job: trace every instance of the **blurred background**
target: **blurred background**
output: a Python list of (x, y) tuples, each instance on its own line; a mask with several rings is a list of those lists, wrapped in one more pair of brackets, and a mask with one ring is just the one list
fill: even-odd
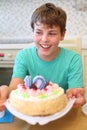
[(87, 21), (87, 0), (0, 0), (0, 39), (9, 38), (24, 39), (32, 39), (32, 31), (30, 25), (30, 20), (32, 12), (39, 6), (44, 3), (51, 2), (61, 7), (66, 11), (67, 15), (67, 31), (66, 36), (75, 36), (81, 34), (79, 35), (83, 36), (87, 35), (87, 25), (86, 27)]

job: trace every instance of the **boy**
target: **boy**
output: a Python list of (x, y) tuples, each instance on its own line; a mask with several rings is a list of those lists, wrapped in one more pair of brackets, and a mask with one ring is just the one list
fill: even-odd
[(22, 83), (20, 84), (24, 83), (24, 79), (26, 75), (31, 75), (32, 78), (39, 74), (43, 76), (47, 80), (51, 80), (51, 81), (59, 84), (59, 86), (63, 87), (66, 93), (68, 98), (72, 98), (73, 96), (77, 97), (75, 102), (74, 107), (78, 107), (84, 104), (85, 102), (84, 94), (83, 81), (83, 77), (82, 62), (81, 58), (79, 54), (69, 50), (62, 48), (58, 47), (60, 41), (63, 40), (66, 32), (66, 21), (67, 17), (65, 11), (51, 3), (46, 3), (35, 10), (31, 18), (31, 26), (33, 30), (34, 35), (34, 39), (36, 47), (27, 48), (20, 51), (17, 56), (15, 60), (15, 63), (13, 71), (12, 79), (10, 83), (9, 87), (5, 86), (1, 86), (0, 93), (0, 111), (4, 110), (5, 108), (4, 104), (3, 103), (8, 97), (11, 90), (16, 89), (17, 85), (17, 84)]

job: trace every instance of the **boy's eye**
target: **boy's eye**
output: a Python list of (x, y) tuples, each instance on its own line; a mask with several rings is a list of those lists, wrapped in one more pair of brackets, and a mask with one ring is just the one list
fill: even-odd
[(36, 34), (42, 34), (42, 32), (37, 31)]
[(56, 35), (56, 33), (48, 33), (51, 35)]

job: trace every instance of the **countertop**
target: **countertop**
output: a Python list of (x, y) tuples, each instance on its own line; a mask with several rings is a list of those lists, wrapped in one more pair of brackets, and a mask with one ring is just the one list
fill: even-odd
[(45, 125), (37, 125), (39, 124), (35, 125), (31, 125), (24, 121), (15, 117), (14, 116), (14, 121), (11, 123), (4, 123), (0, 124), (0, 130), (7, 130), (5, 129), (12, 130), (54, 130), (52, 129), (56, 130), (60, 129), (58, 130), (86, 130), (87, 128), (87, 116), (82, 113), (81, 108), (78, 109), (73, 109), (67, 114), (63, 117), (54, 121), (51, 122)]

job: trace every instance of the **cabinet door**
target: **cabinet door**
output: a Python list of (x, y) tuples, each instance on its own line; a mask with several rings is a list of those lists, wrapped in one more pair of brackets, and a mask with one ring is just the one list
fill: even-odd
[(86, 91), (85, 96), (87, 101), (87, 49), (83, 49), (85, 50), (82, 50), (82, 55), (83, 65), (84, 77), (84, 86)]

